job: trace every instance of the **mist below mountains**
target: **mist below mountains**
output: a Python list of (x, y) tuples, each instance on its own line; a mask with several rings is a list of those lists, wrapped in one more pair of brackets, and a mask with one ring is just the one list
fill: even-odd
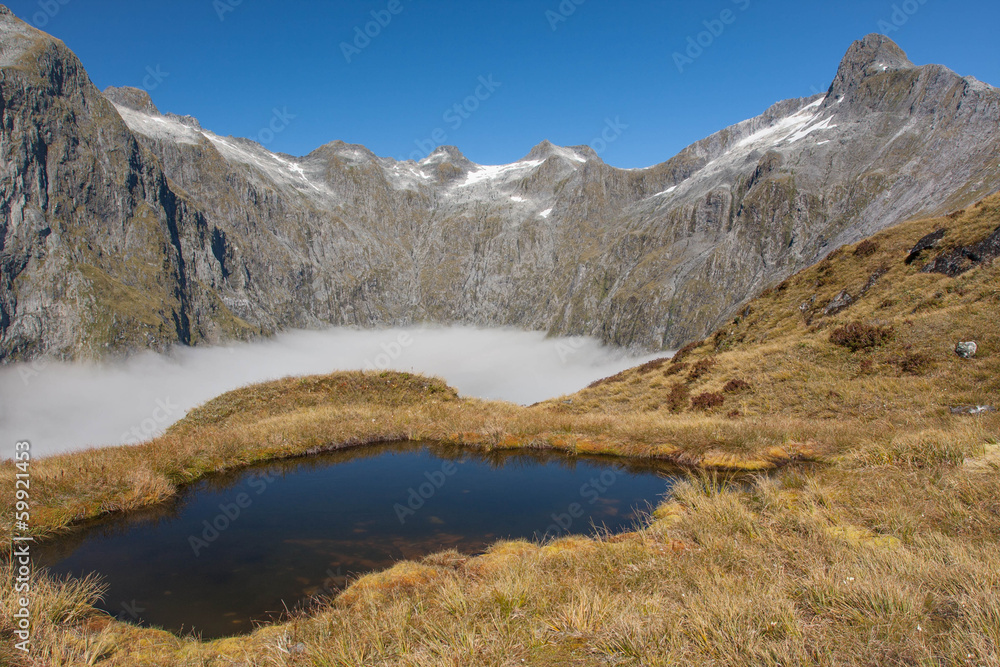
[(265, 341), (207, 348), (175, 348), (165, 354), (143, 353), (124, 360), (101, 363), (37, 362), (16, 364), (0, 369), (0, 429), (5, 434), (3, 457), (11, 457), (15, 441), (29, 440), (35, 457), (99, 446), (133, 444), (158, 436), (191, 409), (224, 392), (253, 383), (290, 376), (320, 374), (340, 370), (398, 370), (442, 377), (463, 395), (526, 404), (573, 392), (592, 382), (652, 358), (633, 356), (591, 338), (547, 338), (543, 333), (466, 327), (406, 328), (366, 331), (343, 328), (285, 333)]

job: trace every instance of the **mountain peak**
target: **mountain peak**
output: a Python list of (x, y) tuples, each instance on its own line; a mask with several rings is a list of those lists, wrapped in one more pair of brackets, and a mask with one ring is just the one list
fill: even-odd
[(916, 66), (909, 60), (905, 52), (891, 39), (884, 35), (873, 33), (853, 43), (842, 60), (829, 93), (841, 96), (855, 88), (858, 82), (866, 78), (884, 72), (912, 69)]
[(132, 87), (117, 87), (109, 86), (103, 92), (104, 97), (116, 105), (149, 114), (160, 115), (159, 111), (152, 101), (147, 91)]
[(0, 5), (0, 67), (5, 67), (17, 65), (22, 57), (37, 45), (46, 41), (55, 41), (53, 38), (35, 29), (19, 19), (5, 5)]
[(547, 139), (545, 139), (532, 148), (524, 159), (532, 160), (533, 159), (545, 159), (555, 153), (557, 147)]
[(427, 164), (436, 165), (444, 163), (449, 163), (461, 169), (470, 170), (474, 165), (458, 148), (452, 145), (441, 145), (434, 149), (429, 155), (418, 163), (422, 165)]
[(548, 140), (544, 140), (532, 148), (533, 149), (521, 160), (545, 160), (551, 157), (555, 156), (575, 162), (585, 162), (589, 159), (596, 158), (596, 153), (587, 146), (570, 148), (558, 146), (552, 143)]

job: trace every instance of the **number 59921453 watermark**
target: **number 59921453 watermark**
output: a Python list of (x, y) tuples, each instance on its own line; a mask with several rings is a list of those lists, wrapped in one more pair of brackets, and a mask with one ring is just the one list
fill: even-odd
[(12, 550), (12, 565), (14, 580), (14, 592), (18, 594), (12, 617), (12, 623), (17, 641), (14, 648), (25, 653), (29, 652), (31, 636), (31, 620), (30, 615), (31, 597), (31, 560), (30, 543), (34, 540), (30, 533), (30, 443), (26, 441), (16, 442), (14, 462), (16, 470), (15, 477), (15, 515)]

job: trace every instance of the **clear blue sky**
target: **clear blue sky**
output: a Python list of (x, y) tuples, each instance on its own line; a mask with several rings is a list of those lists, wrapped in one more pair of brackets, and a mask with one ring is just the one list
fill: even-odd
[[(600, 154), (610, 165), (638, 168), (666, 160), (688, 144), (730, 124), (758, 114), (775, 101), (826, 90), (849, 43), (871, 32), (889, 32), (917, 64), (937, 63), (1000, 86), (1000, 4), (992, 0), (906, 0), (866, 1), (716, 0), (704, 2), (577, 0), (561, 0), (333, 0), (268, 2), (261, 0), (8, 0), (8, 7), (22, 18), (65, 41), (80, 57), (96, 85), (147, 86), (160, 110), (192, 115), (217, 134), (258, 137), (278, 108), (295, 116), (273, 138), (264, 133), (268, 148), (300, 156), (333, 139), (364, 144), (380, 155), (403, 158), (438, 139), (457, 146), (473, 161), (487, 165), (518, 160), (543, 138), (561, 145), (588, 144), (601, 136), (607, 118), (627, 125)], [(700, 36), (709, 45), (680, 71), (674, 60), (707, 26), (722, 34)], [(371, 42), (346, 57), (342, 50), (373, 17), (373, 10), (387, 25), (370, 24)], [(478, 91), (483, 100), (469, 100), (460, 114), (452, 109)], [(489, 77), (500, 86), (489, 92), (478, 80)]]

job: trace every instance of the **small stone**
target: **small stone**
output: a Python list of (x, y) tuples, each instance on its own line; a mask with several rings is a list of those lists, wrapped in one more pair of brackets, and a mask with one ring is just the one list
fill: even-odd
[(974, 406), (962, 406), (949, 408), (952, 414), (961, 415), (974, 415), (997, 412), (995, 407), (988, 405), (976, 405)]
[(828, 316), (836, 314), (843, 310), (852, 304), (854, 301), (853, 297), (845, 290), (843, 290), (825, 307), (824, 314)]
[(956, 346), (955, 351), (958, 356), (964, 359), (970, 359), (976, 356), (978, 349), (977, 343), (969, 341), (971, 342), (959, 342)]

